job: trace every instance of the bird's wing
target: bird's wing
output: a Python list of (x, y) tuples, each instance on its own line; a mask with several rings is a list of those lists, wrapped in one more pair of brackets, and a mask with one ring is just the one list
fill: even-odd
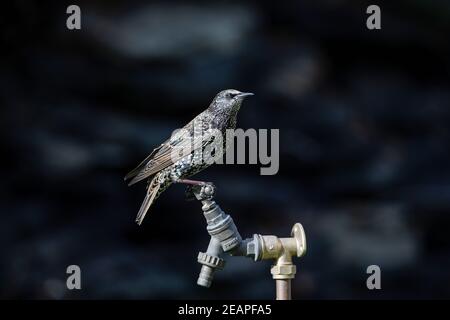
[(124, 179), (127, 180), (133, 178), (128, 184), (131, 185), (143, 180), (164, 169), (197, 150), (201, 149), (209, 143), (212, 137), (211, 132), (207, 130), (203, 131), (204, 128), (201, 128), (202, 132), (201, 134), (194, 134), (194, 129), (197, 130), (194, 126), (194, 119), (182, 130), (177, 131), (171, 138), (157, 148), (136, 168), (129, 173)]
[(137, 175), (139, 172), (145, 168), (147, 164), (158, 151), (162, 148), (164, 144), (161, 145), (153, 150), (150, 155), (147, 156), (138, 166), (128, 173), (127, 174), (124, 179), (125, 181), (130, 179)]

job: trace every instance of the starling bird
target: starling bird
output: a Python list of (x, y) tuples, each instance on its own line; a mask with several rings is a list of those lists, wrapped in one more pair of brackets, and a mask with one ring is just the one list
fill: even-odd
[[(198, 115), (181, 130), (174, 134), (157, 148), (133, 170), (125, 176), (125, 181), (129, 180), (129, 186), (145, 179), (148, 180), (147, 192), (135, 221), (140, 225), (153, 202), (173, 183), (179, 183), (196, 184), (201, 182), (184, 179), (208, 167), (211, 163), (199, 158), (204, 154), (204, 150), (214, 142), (214, 134), (222, 133), (222, 141), (226, 143), (225, 134), (227, 129), (235, 129), (237, 114), (244, 98), (254, 94), (241, 92), (233, 89), (228, 89), (217, 94), (208, 108)], [(213, 158), (222, 156), (226, 152), (226, 148), (219, 148)], [(185, 154), (180, 154), (175, 150), (187, 147), (189, 151)]]

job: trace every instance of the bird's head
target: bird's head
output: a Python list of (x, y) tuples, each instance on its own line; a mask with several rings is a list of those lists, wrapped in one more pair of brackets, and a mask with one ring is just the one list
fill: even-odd
[(233, 89), (228, 89), (220, 92), (216, 95), (210, 107), (216, 110), (225, 111), (239, 110), (241, 103), (245, 97), (253, 95), (253, 93), (240, 92), (240, 91)]

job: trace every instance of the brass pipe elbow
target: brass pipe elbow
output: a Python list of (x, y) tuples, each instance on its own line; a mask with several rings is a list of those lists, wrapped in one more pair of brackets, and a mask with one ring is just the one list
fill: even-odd
[(296, 267), (292, 262), (292, 257), (295, 256), (300, 257), (304, 255), (306, 251), (306, 239), (303, 227), (300, 223), (296, 223), (292, 229), (290, 238), (278, 238), (277, 236), (269, 235), (255, 235), (254, 238), (256, 245), (255, 260), (263, 260), (272, 259), (276, 261), (271, 269), (271, 273), (274, 279), (291, 279), (295, 277), (296, 271)]

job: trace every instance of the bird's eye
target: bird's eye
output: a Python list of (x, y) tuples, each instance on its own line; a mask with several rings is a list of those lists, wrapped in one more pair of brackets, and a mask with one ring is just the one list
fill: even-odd
[(227, 98), (231, 99), (234, 98), (235, 94), (231, 93), (228, 93), (227, 96)]

